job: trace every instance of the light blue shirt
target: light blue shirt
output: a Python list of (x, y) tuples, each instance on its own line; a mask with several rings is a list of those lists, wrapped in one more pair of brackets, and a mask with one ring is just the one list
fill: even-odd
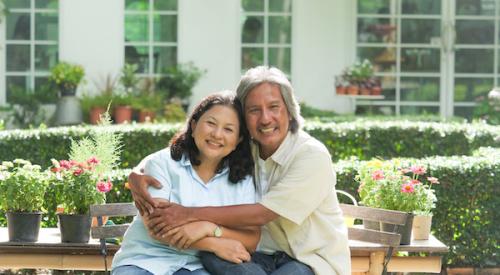
[[(166, 148), (148, 156), (145, 168), (145, 173), (155, 178), (164, 186), (160, 189), (149, 188), (152, 197), (166, 199), (184, 206), (220, 206), (240, 204), (253, 204), (256, 200), (255, 186), (250, 175), (236, 184), (230, 182), (228, 178), (229, 171), (227, 167), (217, 174), (206, 184), (201, 180), (191, 164), (189, 159), (184, 155), (180, 161), (173, 160), (170, 155), (170, 149)], [(140, 215), (137, 215), (125, 234), (121, 248), (116, 254), (113, 261), (112, 268), (124, 265), (134, 265), (147, 270), (154, 274), (172, 274), (181, 268), (192, 270), (203, 268), (195, 250), (178, 250), (160, 243), (150, 237)]]

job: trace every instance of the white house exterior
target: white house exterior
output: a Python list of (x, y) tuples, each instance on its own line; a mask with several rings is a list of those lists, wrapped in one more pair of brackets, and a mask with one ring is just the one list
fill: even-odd
[[(448, 0), (200, 0), (158, 0), (4, 0), (10, 11), (0, 24), (0, 105), (6, 105), (10, 82), (31, 88), (48, 75), (48, 68), (59, 60), (82, 64), (86, 71), (86, 84), (79, 90), (94, 91), (107, 75), (117, 76), (126, 61), (126, 49), (144, 49), (143, 57), (149, 60), (149, 72), (145, 69), (144, 75), (155, 75), (159, 62), (173, 60), (178, 63), (192, 62), (206, 72), (194, 89), (191, 102), (196, 102), (209, 93), (223, 89), (234, 89), (244, 68), (242, 55), (249, 51), (262, 53), (262, 63), (271, 64), (277, 60), (290, 68), (282, 69), (289, 74), (299, 99), (314, 107), (344, 113), (354, 113), (354, 99), (359, 109), (390, 114), (411, 114), (470, 115), (476, 98), (485, 94), (498, 83), (500, 64), (499, 60), (500, 0), (457, 1)], [(358, 58), (369, 58), (374, 64), (382, 81), (384, 99), (364, 100), (335, 95), (334, 78)], [(257, 19), (261, 40), (247, 41), (245, 23), (251, 16)], [(140, 36), (145, 34), (126, 30), (128, 25), (144, 22), (148, 38), (138, 42), (130, 38), (127, 33)], [(31, 18), (30, 29), (19, 36), (18, 25), (22, 16)], [(286, 31), (276, 30), (278, 16), (290, 29)], [(155, 32), (153, 21), (163, 25), (159, 34)], [(134, 10), (142, 2), (147, 8)], [(165, 9), (156, 13), (155, 8), (161, 5)], [(176, 39), (160, 40), (165, 35)], [(162, 57), (167, 51), (170, 57)], [(173, 27), (165, 26), (173, 22)], [(22, 61), (24, 65), (14, 64)]]

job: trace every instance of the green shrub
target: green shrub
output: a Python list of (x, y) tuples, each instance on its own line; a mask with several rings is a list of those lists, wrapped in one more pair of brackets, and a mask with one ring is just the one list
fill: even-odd
[[(456, 155), (470, 155), (473, 150), (483, 146), (500, 147), (500, 126), (493, 126), (482, 124), (469, 124), (396, 121), (358, 121), (341, 123), (328, 123), (310, 122), (306, 123), (305, 130), (325, 144), (332, 155), (332, 160), (335, 161), (355, 156), (362, 160), (377, 157), (387, 159), (397, 157), (410, 157), (419, 158), (437, 155), (445, 156)], [(90, 129), (96, 126), (78, 126), (31, 130), (9, 130), (0, 132), (0, 159), (24, 158), (46, 167), (50, 165), (50, 158), (65, 159), (68, 153), (71, 139), (77, 140), (89, 134)], [(109, 128), (113, 131), (122, 132), (124, 142), (123, 151), (121, 155), (122, 168), (129, 168), (134, 166), (145, 156), (167, 146), (170, 139), (179, 128), (180, 124), (135, 124), (130, 125), (115, 125)]]

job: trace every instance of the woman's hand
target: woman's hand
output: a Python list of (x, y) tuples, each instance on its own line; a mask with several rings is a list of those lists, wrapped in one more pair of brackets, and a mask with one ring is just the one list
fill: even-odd
[(216, 225), (210, 222), (204, 221), (199, 221), (195, 222), (192, 222), (172, 229), (165, 234), (160, 236), (158, 234), (155, 238), (160, 238), (167, 241), (171, 245), (179, 249), (186, 249), (190, 247), (193, 243), (205, 237), (212, 236), (215, 229)]
[(241, 242), (235, 240), (222, 238), (218, 238), (216, 244), (212, 248), (212, 252), (224, 260), (238, 264), (250, 261), (251, 257), (249, 253), (245, 248)]

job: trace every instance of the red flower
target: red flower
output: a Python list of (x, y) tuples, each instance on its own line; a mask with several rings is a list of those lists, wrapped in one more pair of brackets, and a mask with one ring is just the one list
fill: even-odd
[(432, 184), (439, 184), (439, 182), (438, 178), (432, 177), (427, 177), (427, 180)]
[(414, 174), (418, 175), (422, 175), (426, 173), (426, 168), (422, 166), (411, 166), (410, 169)]
[(92, 157), (88, 159), (87, 162), (89, 165), (95, 165), (99, 164), (100, 161), (95, 157)]
[(401, 187), (401, 192), (406, 193), (412, 193), (414, 192), (414, 188), (413, 184), (409, 183), (405, 183), (407, 184), (403, 184), (402, 189)]
[(82, 174), (84, 172), (83, 169), (79, 168), (78, 168), (74, 170), (73, 173), (74, 176), (78, 176)]
[(412, 179), (409, 183), (413, 185), (420, 184), (422, 183), (418, 180), (414, 179)]

